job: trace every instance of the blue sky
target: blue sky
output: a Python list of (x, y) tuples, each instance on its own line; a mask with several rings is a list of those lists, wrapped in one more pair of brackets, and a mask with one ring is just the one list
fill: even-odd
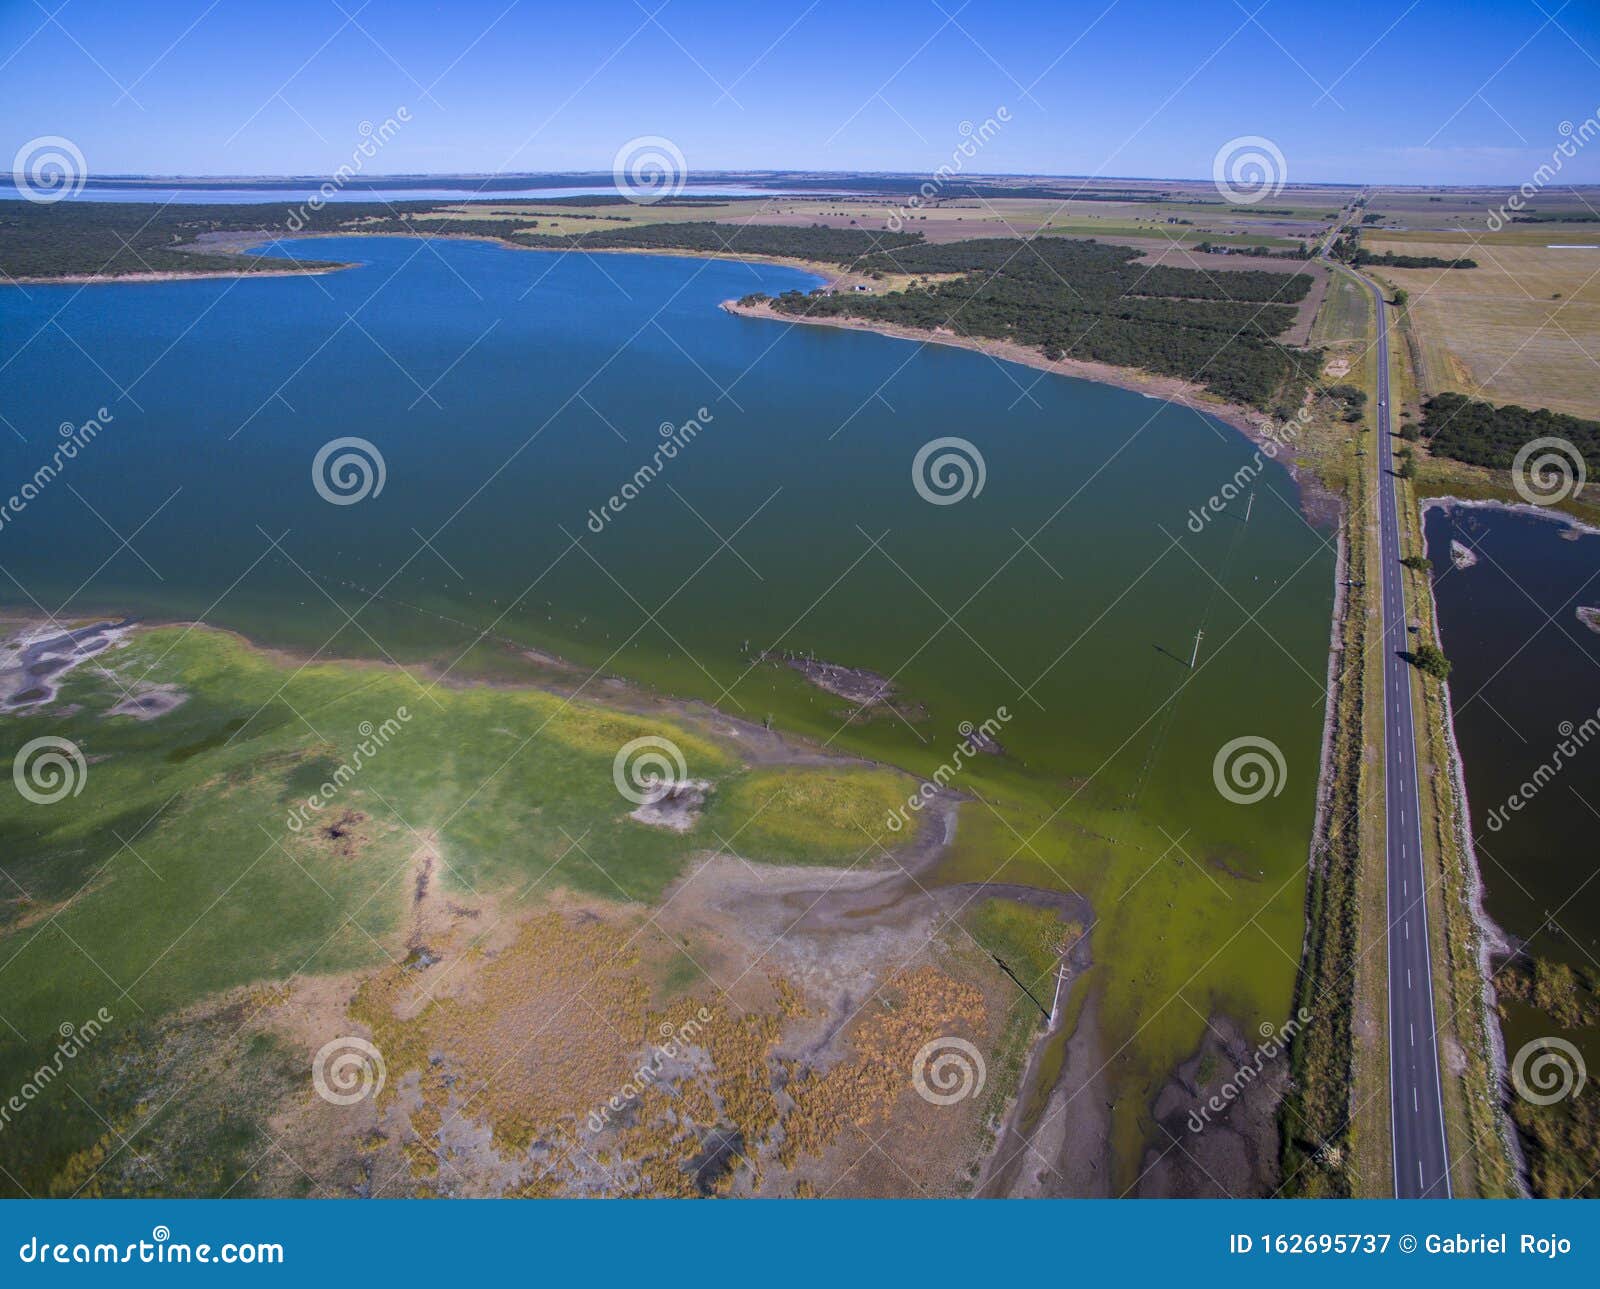
[[(44, 134), (71, 138), (94, 173), (231, 174), (326, 173), (351, 157), (363, 121), (378, 124), (405, 106), (411, 118), (368, 167), (369, 172), (608, 170), (620, 145), (642, 134), (672, 139), (692, 169), (783, 168), (928, 171), (949, 158), (964, 121), (979, 124), (1005, 107), (1011, 117), (968, 171), (1205, 178), (1218, 147), (1239, 135), (1265, 135), (1285, 154), (1290, 181), (1521, 182), (1561, 142), (1563, 121), (1576, 125), (1600, 110), (1600, 8), (1591, 0), (1345, 0), (1335, 5), (1296, 0), (1053, 0), (742, 0), (484, 0), (275, 0), (0, 0), (0, 146), (13, 150)], [(1569, 182), (1600, 182), (1600, 140), (1565, 166)]]

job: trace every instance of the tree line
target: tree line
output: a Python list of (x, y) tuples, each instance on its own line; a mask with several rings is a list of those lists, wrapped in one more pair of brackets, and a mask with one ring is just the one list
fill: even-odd
[(1457, 393), (1442, 393), (1425, 402), (1420, 431), (1432, 452), (1470, 464), (1503, 469), (1511, 466), (1518, 450), (1535, 438), (1552, 437), (1566, 440), (1589, 462), (1600, 462), (1600, 423), (1544, 409), (1532, 410), (1515, 405), (1497, 405)]

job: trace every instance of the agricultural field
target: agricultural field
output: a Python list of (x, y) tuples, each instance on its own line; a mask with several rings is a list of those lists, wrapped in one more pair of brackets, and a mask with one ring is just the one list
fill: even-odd
[(1326, 232), (1338, 206), (1320, 190), (1299, 193), (1288, 189), (1264, 211), (1222, 203), (1208, 184), (1190, 200), (1113, 200), (1072, 196), (1068, 187), (1060, 198), (985, 196), (946, 196), (909, 207), (902, 198), (863, 195), (672, 201), (645, 206), (610, 203), (585, 206), (568, 202), (466, 203), (442, 207), (416, 218), (422, 224), (485, 219), (505, 220), (524, 232), (536, 220), (538, 232), (567, 234), (592, 231), (609, 223), (658, 223), (705, 219), (718, 222), (875, 229), (902, 227), (935, 242), (997, 236), (1025, 236), (1042, 232), (1135, 244), (1193, 246), (1205, 240), (1223, 246), (1263, 246), (1289, 250)]
[(1582, 213), (1584, 202), (1542, 200), (1539, 223), (1510, 222), (1491, 232), (1490, 219), (1511, 194), (1486, 190), (1482, 194), (1455, 192), (1437, 203), (1421, 193), (1375, 195), (1370, 207), (1385, 214), (1384, 224), (1367, 228), (1362, 245), (1373, 253), (1474, 259), (1477, 269), (1404, 269), (1373, 265), (1373, 272), (1384, 282), (1409, 294), (1409, 325), (1422, 393), (1461, 392), (1507, 403), (1589, 417), (1600, 415), (1600, 223), (1559, 222), (1561, 215)]

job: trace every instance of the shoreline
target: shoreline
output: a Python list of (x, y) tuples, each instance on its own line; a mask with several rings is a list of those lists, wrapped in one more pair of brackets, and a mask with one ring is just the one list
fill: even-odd
[(233, 280), (259, 278), (305, 277), (326, 275), (352, 268), (355, 264), (338, 264), (331, 266), (301, 269), (241, 270), (237, 271), (207, 270), (192, 272), (163, 271), (113, 275), (77, 274), (49, 277), (25, 277), (12, 279), (7, 285), (26, 286), (144, 284), (164, 282), (198, 280)]
[[(1276, 424), (1268, 413), (1218, 398), (1190, 381), (1133, 368), (1070, 358), (1050, 361), (1038, 350), (1012, 342), (980, 340), (943, 332), (869, 323), (858, 319), (825, 319), (783, 314), (765, 305), (748, 306), (728, 299), (718, 306), (731, 315), (871, 332), (879, 335), (965, 349), (1052, 374), (1103, 384), (1211, 416), (1238, 431), (1260, 449), (1280, 441), (1271, 433)], [(204, 234), (189, 246), (221, 254), (242, 254), (273, 242), (352, 237), (399, 238), (426, 236), (491, 244), (515, 251), (566, 254), (578, 249), (587, 255), (636, 255), (768, 264), (809, 273), (835, 287), (853, 282), (858, 276), (839, 266), (789, 257), (745, 253), (645, 247), (579, 248), (573, 247), (532, 247), (483, 234), (363, 232), (359, 230), (283, 233), (262, 230), (252, 233)], [(85, 275), (13, 279), (16, 285), (88, 284), (324, 275), (360, 266), (354, 262), (321, 268), (229, 272), (221, 271), (144, 273), (113, 276)], [(1301, 491), (1302, 508), (1313, 523), (1333, 523), (1343, 503), (1340, 498), (1305, 476), (1293, 459), (1279, 460)]]
[[(1185, 407), (1225, 423), (1261, 449), (1282, 443), (1272, 432), (1277, 423), (1265, 412), (1216, 398), (1202, 387), (1178, 377), (1156, 375), (1142, 369), (1068, 358), (1050, 361), (1039, 350), (1013, 342), (976, 339), (949, 332), (873, 323), (854, 318), (820, 318), (779, 312), (767, 303), (748, 305), (729, 299), (718, 307), (738, 317), (866, 332), (888, 337), (967, 350), (1055, 375), (1114, 387), (1165, 403)], [(1287, 470), (1300, 492), (1302, 509), (1313, 523), (1334, 523), (1344, 502), (1312, 478), (1285, 454), (1273, 458)]]
[[(729, 299), (718, 306), (730, 315), (878, 333), (888, 337), (965, 349), (1043, 372), (1116, 388), (1164, 403), (1181, 406), (1226, 424), (1259, 449), (1282, 446), (1277, 423), (1268, 413), (1220, 399), (1192, 381), (1079, 359), (1048, 360), (1040, 351), (1013, 342), (984, 340), (906, 327), (876, 325), (861, 320), (795, 317), (762, 305), (746, 306)], [(240, 254), (272, 242), (340, 237), (439, 237), (490, 243), (512, 250), (568, 254), (574, 247), (528, 247), (496, 237), (473, 234), (365, 233), (358, 231), (282, 234), (265, 231), (235, 236), (228, 247), (208, 246), (211, 253)], [(846, 282), (850, 275), (836, 266), (771, 256), (639, 247), (588, 251), (584, 254), (630, 254), (768, 264), (807, 273), (825, 282)], [(1336, 524), (1347, 508), (1344, 498), (1325, 487), (1309, 467), (1301, 468), (1288, 453), (1273, 456), (1288, 472), (1300, 495), (1300, 508), (1313, 524)], [(1314, 855), (1318, 849), (1334, 777), (1331, 761), (1333, 692), (1331, 685), (1324, 712), (1315, 814), (1308, 843)], [(142, 619), (139, 626), (201, 627), (223, 632), (268, 655), (303, 662), (349, 662), (357, 665), (388, 666), (383, 660), (310, 657), (260, 642), (232, 629), (199, 621)], [(87, 283), (328, 274), (359, 265), (343, 264), (318, 269), (228, 273), (204, 272), (86, 278)], [(714, 707), (640, 687), (636, 681), (618, 676), (630, 693), (691, 722), (695, 711), (722, 721), (738, 720)], [(1330, 623), (1328, 672), (1331, 678), (1337, 666), (1346, 593), (1342, 578), (1346, 557), (1341, 531), (1334, 569), (1335, 587)], [(437, 683), (537, 689), (575, 699), (592, 685), (610, 678), (595, 673), (571, 691), (554, 683), (432, 678)], [(547, 658), (542, 665), (564, 673), (584, 670), (562, 659)], [(1309, 909), (1303, 926), (1302, 959), (1311, 934)], [(1030, 1072), (1044, 1046), (1040, 1042), (1030, 1054), (1024, 1072)], [(48, 283), (65, 283), (73, 279), (53, 277)], [(604, 704), (616, 697), (585, 699)], [(539, 665), (524, 645), (522, 654)]]
[(869, 332), (897, 339), (911, 340), (970, 350), (1053, 374), (1087, 380), (1116, 387), (1211, 414), (1257, 442), (1271, 420), (1267, 414), (1212, 398), (1201, 387), (1176, 377), (1157, 376), (1138, 369), (1067, 358), (1052, 362), (1036, 349), (1013, 342), (974, 339), (946, 331), (928, 331), (918, 328), (873, 323), (855, 318), (825, 318), (788, 314), (772, 308), (770, 304), (746, 305), (730, 299), (718, 307), (733, 315), (799, 324)]
[(1475, 499), (1443, 494), (1422, 498), (1418, 504), (1420, 513), (1424, 519), (1430, 510), (1437, 509), (1447, 512), (1457, 508), (1470, 509), (1496, 509), (1510, 513), (1545, 519), (1573, 528), (1583, 534), (1600, 536), (1600, 528), (1558, 509), (1521, 502), (1513, 503), (1491, 498)]
[[(828, 936), (855, 918), (871, 914), (884, 928), (896, 925), (888, 915), (915, 916), (925, 900), (954, 902), (957, 913), (981, 896), (1055, 909), (1066, 923), (1081, 923), (1082, 933), (1059, 953), (1059, 969), (1076, 980), (1093, 965), (1089, 939), (1097, 919), (1087, 898), (1067, 891), (991, 881), (943, 884), (933, 877), (952, 841), (963, 795), (942, 792), (914, 834), (895, 847), (891, 867), (797, 867), (804, 897), (804, 911), (789, 923), (786, 934)], [(805, 734), (768, 727), (700, 700), (658, 691), (633, 678), (599, 669), (588, 671), (564, 659), (500, 638), (536, 671), (546, 669), (552, 676), (511, 679), (442, 676), (431, 661), (415, 666), (414, 684), (426, 680), (443, 688), (534, 692), (606, 711), (675, 722), (725, 747), (751, 771), (767, 767), (866, 769), (888, 768), (915, 780), (914, 772), (888, 761), (827, 748)], [(20, 635), (69, 636), (102, 627), (116, 646), (142, 633), (160, 631), (205, 632), (228, 641), (278, 667), (336, 666), (406, 675), (408, 668), (388, 659), (328, 655), (269, 643), (230, 626), (189, 618), (141, 618), (125, 615), (111, 623), (102, 615), (54, 619), (34, 613), (0, 612), (0, 642)], [(1068, 1019), (1057, 1010), (1045, 1032), (1033, 1037), (1004, 1117), (1008, 1123), (1018, 1104), (1023, 1080), (1032, 1077), (1046, 1045)], [(1110, 1155), (1106, 1139), (1090, 1135), (1096, 1153), (1091, 1168), (1109, 1175)], [(1003, 1133), (973, 1161), (980, 1168), (990, 1167), (1005, 1137)], [(705, 862), (706, 852), (677, 882), (692, 881)], [(1067, 1032), (1067, 1040), (1084, 1033), (1081, 1016)], [(774, 880), (772, 876), (789, 870), (774, 864), (761, 886)], [(0, 708), (0, 718), (18, 713)]]
[[(1444, 739), (1448, 750), (1447, 780), (1455, 805), (1457, 843), (1465, 860), (1467, 890), (1463, 893), (1476, 935), (1481, 1007), (1479, 1019), (1488, 1042), (1490, 1064), (1495, 1077), (1503, 1087), (1508, 1079), (1508, 1061), (1505, 1040), (1497, 1010), (1498, 994), (1494, 984), (1495, 960), (1509, 961), (1520, 951), (1487, 910), (1485, 885), (1472, 831), (1465, 767), (1456, 732), (1454, 694), (1448, 678), (1441, 682)], [(1457, 507), (1473, 509), (1490, 508), (1545, 518), (1599, 536), (1600, 531), (1562, 512), (1527, 504), (1444, 496), (1424, 498), (1418, 504), (1419, 523), (1425, 538), (1427, 516), (1432, 509), (1448, 513)], [(1527, 1198), (1527, 1163), (1518, 1134), (1502, 1099), (1500, 1104), (1501, 1142), (1513, 1167), (1513, 1176), (1523, 1198)], [(1433, 644), (1444, 651), (1443, 633), (1431, 575), (1427, 581)]]

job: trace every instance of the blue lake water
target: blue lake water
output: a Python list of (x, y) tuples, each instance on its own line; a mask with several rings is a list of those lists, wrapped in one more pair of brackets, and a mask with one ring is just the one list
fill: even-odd
[[(1578, 605), (1600, 605), (1600, 535), (1587, 534), (1549, 518), (1495, 508), (1431, 509), (1424, 532), (1432, 561), (1442, 640), (1453, 665), (1450, 686), (1488, 912), (1513, 938), (1536, 953), (1587, 966), (1600, 956), (1600, 881), (1596, 881), (1594, 836), (1600, 825), (1600, 739), (1582, 725), (1600, 715), (1600, 637), (1575, 616)], [(1452, 539), (1474, 551), (1478, 563), (1464, 569), (1451, 565)]]
[[(0, 289), (0, 493), (13, 494), (56, 453), (61, 427), (110, 413), (103, 430), (0, 527), (0, 608), (68, 617), (104, 612), (211, 621), (305, 653), (425, 661), (458, 677), (508, 674), (519, 648), (539, 648), (928, 776), (951, 755), (961, 728), (1007, 708), (1002, 754), (968, 767), (960, 784), (985, 796), (963, 810), (953, 881), (990, 876), (1082, 889), (1096, 902), (1107, 1049), (1118, 1051), (1120, 1156), (1136, 1161), (1143, 1104), (1202, 1036), (1204, 1015), (1225, 1011), (1249, 1029), (1287, 1016), (1303, 928), (1304, 877), (1318, 775), (1334, 557), (1331, 535), (1305, 522), (1293, 480), (1228, 426), (1188, 408), (946, 347), (729, 315), (719, 301), (813, 283), (790, 268), (681, 257), (534, 253), (474, 242), (348, 237), (281, 246), (273, 253), (359, 262), (356, 269), (317, 276)], [(892, 677), (908, 718), (842, 719), (843, 703), (760, 653), (786, 649)], [(983, 459), (983, 485), (955, 504), (930, 504), (914, 485), (913, 462), (932, 439), (965, 439)], [(330, 440), (365, 439), (382, 459), (383, 486), (348, 506), (323, 499), (312, 466)], [(1227, 800), (1214, 777), (1218, 750), (1240, 738), (1266, 741), (1282, 759), (1258, 801)], [(1243, 472), (1255, 489), (1203, 523), (1190, 519)]]
[[(1117, 754), (1139, 775), (1155, 728), (1134, 735), (1205, 627), (1210, 665), (1176, 714), (1180, 740), (1252, 725), (1302, 755), (1297, 782), (1309, 794), (1325, 666), (1331, 550), (1297, 512), (1293, 485), (1276, 465), (1265, 474), (1247, 535), (1235, 512), (1191, 534), (1185, 522), (1253, 451), (1237, 433), (1195, 412), (1092, 383), (1048, 377), (965, 351), (727, 316), (719, 300), (811, 283), (788, 268), (675, 257), (542, 255), (475, 243), (323, 238), (302, 253), (363, 261), (359, 269), (314, 277), (0, 291), (7, 357), (0, 381), (12, 433), (0, 445), (8, 478), (25, 477), (47, 458), (60, 426), (111, 411), (112, 423), (0, 536), (0, 603), (68, 612), (102, 608), (217, 619), (275, 643), (405, 658), (436, 654), (471, 637), (447, 618), (757, 710), (767, 694), (722, 689), (749, 672), (744, 648), (788, 647), (902, 677), (906, 690), (952, 723), (1011, 707), (1071, 714), (1013, 730), (1020, 745), (1079, 747), (1078, 770)], [(969, 438), (986, 457), (985, 489), (957, 506), (929, 506), (912, 487), (911, 462), (922, 443), (949, 434)], [(384, 491), (354, 506), (327, 505), (313, 488), (312, 463), (320, 446), (343, 435), (370, 439), (386, 462)], [(596, 534), (588, 518), (655, 456), (661, 426), (705, 418), (705, 431)], [(375, 590), (355, 629), (339, 626)]]

